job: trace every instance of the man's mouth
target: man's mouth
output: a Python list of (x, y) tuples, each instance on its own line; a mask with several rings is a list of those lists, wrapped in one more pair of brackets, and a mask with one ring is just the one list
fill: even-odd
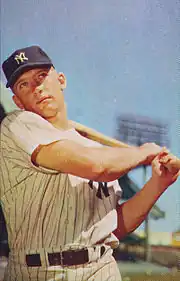
[(39, 104), (44, 101), (47, 100), (52, 99), (52, 97), (50, 96), (47, 96), (43, 97), (36, 103)]

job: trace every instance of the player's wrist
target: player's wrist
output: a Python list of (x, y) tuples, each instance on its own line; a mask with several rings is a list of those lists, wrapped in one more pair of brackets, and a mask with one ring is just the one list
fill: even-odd
[(150, 179), (149, 180), (150, 184), (151, 182), (151, 188), (157, 190), (160, 194), (164, 192), (168, 187), (169, 186), (168, 182), (165, 181), (163, 177), (162, 178), (156, 175), (152, 175)]
[(151, 180), (152, 184), (156, 189), (157, 187), (160, 192), (163, 192), (176, 181), (178, 177), (178, 173), (174, 173), (176, 174), (170, 176), (164, 175), (160, 176), (155, 174), (152, 174)]
[(140, 165), (149, 165), (152, 161), (154, 157), (153, 158), (151, 154), (150, 156), (149, 148), (148, 150), (145, 146), (142, 146), (138, 147), (138, 152), (140, 156)]

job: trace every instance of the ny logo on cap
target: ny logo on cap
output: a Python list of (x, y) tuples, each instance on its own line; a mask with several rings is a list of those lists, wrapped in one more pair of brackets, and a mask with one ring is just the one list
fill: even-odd
[(25, 52), (21, 52), (18, 56), (17, 54), (14, 59), (16, 60), (19, 65), (21, 63), (19, 62), (24, 62), (24, 61), (29, 59), (25, 56)]

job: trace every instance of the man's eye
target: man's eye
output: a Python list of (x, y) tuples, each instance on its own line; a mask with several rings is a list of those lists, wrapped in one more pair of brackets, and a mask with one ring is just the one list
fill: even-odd
[(47, 72), (41, 72), (38, 76), (39, 79), (45, 78), (47, 76)]
[(28, 86), (28, 82), (26, 81), (24, 82), (22, 82), (19, 86), (20, 90), (21, 89)]

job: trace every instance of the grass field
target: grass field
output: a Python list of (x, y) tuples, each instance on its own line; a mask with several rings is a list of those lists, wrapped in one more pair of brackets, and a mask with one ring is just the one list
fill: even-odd
[(122, 280), (125, 281), (180, 281), (180, 273), (172, 274), (154, 274), (150, 275), (144, 274), (139, 274), (135, 273), (137, 274), (129, 275), (122, 276)]
[(180, 271), (177, 270), (177, 268), (172, 269), (154, 264), (140, 261), (135, 263), (125, 262), (121, 261), (117, 263), (122, 276), (122, 280), (125, 281), (180, 281)]

